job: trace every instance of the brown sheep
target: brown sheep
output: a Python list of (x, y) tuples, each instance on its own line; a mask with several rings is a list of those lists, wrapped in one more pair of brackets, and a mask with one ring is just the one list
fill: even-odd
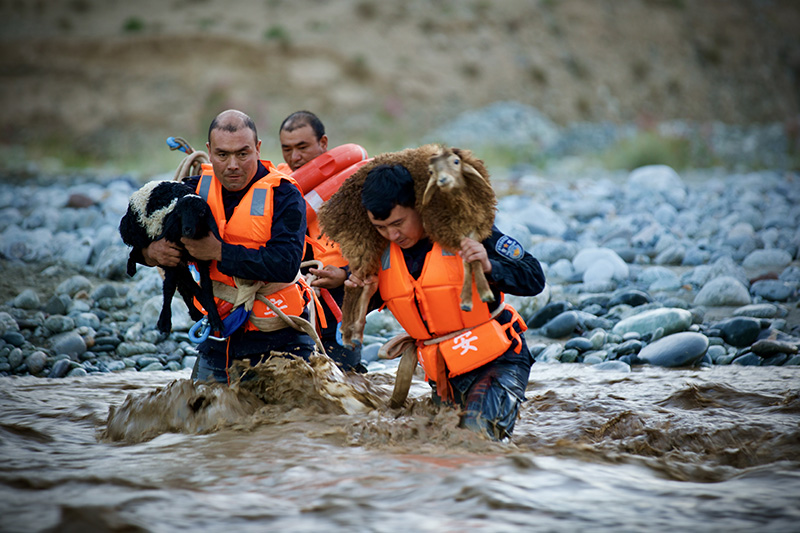
[[(322, 229), (329, 237), (340, 245), (342, 253), (349, 262), (353, 272), (361, 278), (379, 272), (381, 255), (390, 242), (380, 235), (370, 222), (366, 210), (361, 203), (362, 186), (370, 170), (381, 164), (400, 164), (408, 170), (415, 182), (416, 208), (420, 214), (423, 226), (429, 238), (453, 253), (459, 251), (462, 237), (469, 236), (480, 242), (490, 236), (494, 220), (497, 200), (489, 181), (489, 175), (484, 164), (469, 151), (432, 144), (379, 155), (351, 176), (320, 210), (319, 217)], [(378, 287), (373, 286), (370, 291), (346, 288), (343, 306), (342, 332), (344, 342), (349, 345), (362, 337), (368, 300)], [(453, 172), (447, 177), (444, 168), (452, 168), (452, 158), (449, 163), (441, 160), (456, 156), (464, 167), (475, 171), (463, 171), (459, 177)], [(445, 186), (448, 179), (460, 180), (467, 186), (451, 188), (450, 193), (438, 183), (441, 177)]]

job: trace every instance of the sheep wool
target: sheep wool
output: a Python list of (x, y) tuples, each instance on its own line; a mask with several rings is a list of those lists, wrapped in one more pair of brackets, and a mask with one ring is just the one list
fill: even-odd
[(483, 162), (474, 156), (471, 151), (454, 148), (450, 149), (479, 172), (485, 179), (485, 183), (467, 187), (451, 193), (436, 191), (426, 206), (422, 201), (430, 176), (429, 164), (432, 158), (442, 153), (446, 148), (437, 144), (429, 144), (416, 148), (381, 154), (355, 172), (323, 206), (318, 215), (323, 232), (340, 245), (344, 257), (349, 261), (352, 271), (363, 274), (377, 273), (380, 263), (380, 258), (388, 243), (373, 227), (361, 202), (361, 191), (369, 171), (381, 164), (402, 165), (410, 172), (415, 184), (416, 208), (420, 214), (425, 231), (432, 240), (453, 253), (460, 248), (460, 240), (467, 235), (474, 235), (475, 240), (482, 241), (491, 234), (495, 216), (497, 200), (489, 181), (489, 174)]

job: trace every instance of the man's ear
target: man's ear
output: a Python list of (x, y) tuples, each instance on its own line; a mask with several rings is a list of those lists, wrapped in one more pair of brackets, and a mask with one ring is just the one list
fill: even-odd
[(255, 148), (256, 152), (260, 155), (261, 140), (259, 139), (256, 144)]
[(327, 135), (323, 135), (320, 139), (319, 143), (323, 150), (327, 150), (328, 143), (328, 139)]

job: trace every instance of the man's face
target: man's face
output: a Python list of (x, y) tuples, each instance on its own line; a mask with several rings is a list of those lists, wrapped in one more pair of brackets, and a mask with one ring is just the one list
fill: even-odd
[(328, 140), (325, 134), (317, 141), (314, 131), (310, 125), (304, 125), (291, 131), (281, 130), (279, 135), (281, 144), (284, 161), (288, 164), (292, 171), (295, 171), (316, 157), (327, 151), (327, 146)]
[(225, 189), (232, 192), (239, 191), (245, 188), (255, 176), (260, 158), (260, 150), (261, 140), (257, 141), (252, 130), (248, 128), (241, 128), (235, 132), (231, 132), (219, 129), (213, 130), (210, 135), (210, 142), (206, 144), (210, 159), (215, 175)]
[(385, 220), (377, 220), (370, 211), (367, 211), (369, 219), (380, 235), (404, 249), (410, 248), (426, 235), (420, 217), (415, 209), (408, 207), (396, 205)]

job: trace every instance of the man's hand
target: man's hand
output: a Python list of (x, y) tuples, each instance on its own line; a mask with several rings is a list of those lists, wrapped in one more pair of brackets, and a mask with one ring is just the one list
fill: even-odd
[(345, 287), (354, 288), (363, 287), (367, 285), (377, 284), (378, 280), (377, 275), (372, 275), (366, 276), (365, 275), (363, 279), (359, 276), (352, 272), (349, 277), (344, 283)]
[(164, 239), (161, 239), (153, 242), (142, 250), (142, 254), (146, 264), (149, 266), (175, 267), (180, 263), (182, 250), (179, 246)]
[(461, 246), (460, 255), (465, 262), (480, 261), (482, 268), (485, 273), (490, 273), (492, 269), (492, 266), (488, 258), (487, 252), (484, 246), (478, 241), (465, 237), (460, 242)]
[(309, 268), (309, 272), (318, 278), (311, 282), (311, 286), (328, 289), (336, 288), (342, 285), (347, 277), (347, 272), (343, 269), (329, 264), (322, 269)]
[(200, 239), (190, 239), (182, 236), (181, 241), (184, 245), (191, 256), (198, 260), (207, 261), (211, 260), (222, 261), (222, 242), (215, 237), (212, 232)]

